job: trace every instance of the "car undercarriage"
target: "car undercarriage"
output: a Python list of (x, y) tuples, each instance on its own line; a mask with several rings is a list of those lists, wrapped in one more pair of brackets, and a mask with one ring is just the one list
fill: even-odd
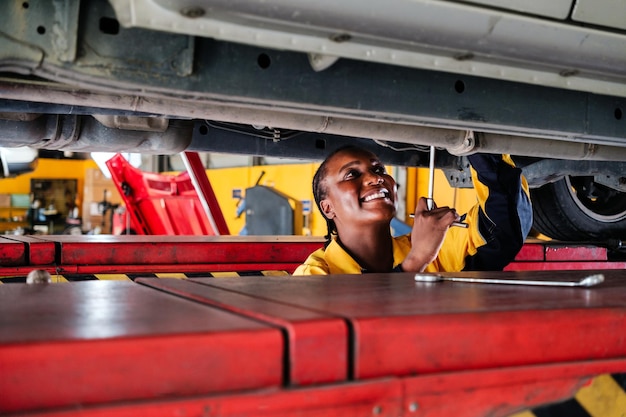
[(428, 166), (428, 147), (437, 147), (437, 167), (446, 170), (453, 186), (461, 186), (468, 173), (463, 156), (478, 152), (512, 154), (530, 182), (535, 210), (535, 227), (547, 236), (564, 240), (621, 239), (626, 233), (626, 120), (626, 38), (624, 25), (611, 17), (609, 1), (590, 7), (587, 1), (563, 1), (544, 6), (539, 2), (453, 1), (330, 2), (278, 1), (261, 2), (134, 0), (54, 1), (48, 2), (3, 2), (0, 11), (6, 17), (0, 28), (0, 146), (83, 152), (100, 151), (130, 151), (155, 154), (174, 154), (185, 150), (320, 159), (336, 146), (355, 141), (378, 152), (386, 163), (410, 166)]

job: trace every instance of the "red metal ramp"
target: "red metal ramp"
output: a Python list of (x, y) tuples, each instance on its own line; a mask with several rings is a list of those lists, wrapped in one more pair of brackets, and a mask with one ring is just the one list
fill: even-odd
[(191, 302), (131, 282), (115, 281), (89, 281), (60, 285), (36, 284), (0, 285), (0, 294), (0, 414), (83, 406), (131, 401), (162, 399), (256, 389), (276, 389), (283, 384), (284, 341), (279, 329), (209, 306)]
[[(344, 318), (350, 325), (352, 343), (351, 374), (356, 381), (372, 381), (391, 377), (400, 378), (404, 387), (404, 409), (419, 409), (420, 415), (438, 416), (451, 415), (505, 415), (527, 408), (571, 398), (585, 381), (598, 374), (626, 372), (625, 308), (626, 288), (623, 271), (605, 270), (605, 283), (589, 289), (485, 284), (442, 283), (416, 283), (412, 274), (368, 274), (363, 276), (301, 277), (266, 277), (262, 280), (247, 278), (232, 280), (191, 279), (209, 286), (280, 303), (284, 303)], [(588, 275), (584, 270), (554, 272), (460, 273), (456, 275), (490, 278), (576, 281), (577, 276)]]
[[(279, 327), (286, 338), (288, 358), (286, 362), (286, 382), (292, 386), (306, 386), (315, 384), (345, 382), (348, 377), (348, 330), (343, 319), (284, 303), (280, 303), (230, 291), (217, 290), (213, 287), (201, 284), (212, 280), (205, 279), (195, 282), (188, 280), (148, 278), (138, 278), (138, 283), (198, 302), (210, 305), (224, 310)], [(266, 279), (263, 277), (255, 277), (252, 279)]]
[[(592, 288), (557, 288), (448, 282), (416, 284), (412, 274), (370, 274), (362, 276), (300, 277), (252, 277), (231, 279), (149, 280), (155, 289), (128, 282), (86, 282), (61, 285), (0, 285), (0, 352), (1, 411), (52, 416), (193, 415), (256, 416), (329, 416), (340, 415), (413, 416), (506, 416), (520, 410), (571, 397), (591, 376), (626, 371), (625, 310), (626, 285), (623, 271), (605, 270), (606, 281)], [(575, 280), (576, 271), (533, 273), (534, 279)], [(495, 275), (507, 279), (528, 279), (529, 272), (511, 272)], [(32, 380), (47, 389), (32, 390)], [(472, 273), (477, 277), (490, 278), (492, 273)]]
[(186, 153), (185, 158), (189, 163), (189, 171), (176, 175), (168, 175), (144, 172), (132, 166), (120, 153), (106, 162), (114, 182), (124, 201), (130, 221), (130, 228), (134, 234), (159, 235), (216, 235), (229, 234), (227, 226), (212, 189), (196, 153)]

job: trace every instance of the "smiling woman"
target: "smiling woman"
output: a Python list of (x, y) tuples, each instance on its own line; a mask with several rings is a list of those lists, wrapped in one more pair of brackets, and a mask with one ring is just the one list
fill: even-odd
[(309, 256), (305, 263), (296, 269), (295, 275), (354, 274), (373, 272), (402, 272), (481, 270), (500, 270), (513, 259), (523, 244), (532, 223), (532, 213), (526, 181), (508, 156), (482, 155), (476, 154), (469, 157), (478, 201), (466, 215), (467, 228), (450, 228), (460, 217), (454, 208), (435, 206), (429, 211), (425, 197), (418, 200), (411, 234), (393, 238), (389, 225), (396, 214), (397, 204), (397, 184), (376, 155), (367, 150), (352, 146), (337, 149), (329, 155), (320, 166), (313, 179), (313, 190), (317, 207), (326, 219), (328, 231), (326, 245)]

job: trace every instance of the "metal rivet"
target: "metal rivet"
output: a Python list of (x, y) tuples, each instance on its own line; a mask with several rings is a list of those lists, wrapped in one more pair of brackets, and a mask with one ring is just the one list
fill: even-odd
[(199, 7), (185, 7), (180, 10), (180, 14), (185, 17), (192, 18), (197, 18), (205, 15), (205, 11), (203, 8)]
[(382, 413), (382, 407), (378, 405), (375, 405), (372, 411), (374, 415), (378, 415)]
[(339, 34), (334, 34), (329, 37), (330, 40), (334, 42), (340, 43), (345, 42), (351, 40), (352, 36), (349, 34), (345, 33), (341, 33)]
[(474, 54), (470, 52), (466, 53), (461, 53), (453, 56), (454, 59), (458, 61), (463, 61), (470, 60), (474, 59)]
[(419, 408), (419, 406), (417, 402), (411, 402), (408, 408), (410, 412), (416, 412)]

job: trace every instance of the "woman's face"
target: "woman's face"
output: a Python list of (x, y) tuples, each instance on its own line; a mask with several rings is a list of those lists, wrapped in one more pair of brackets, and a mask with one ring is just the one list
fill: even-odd
[(326, 196), (320, 203), (323, 212), (326, 217), (334, 221), (340, 231), (343, 224), (382, 222), (389, 222), (395, 215), (397, 207), (397, 186), (395, 181), (386, 171), (385, 167), (375, 155), (365, 150), (346, 150), (333, 155), (327, 162), (326, 176), (323, 181), (323, 185), (327, 191)]

